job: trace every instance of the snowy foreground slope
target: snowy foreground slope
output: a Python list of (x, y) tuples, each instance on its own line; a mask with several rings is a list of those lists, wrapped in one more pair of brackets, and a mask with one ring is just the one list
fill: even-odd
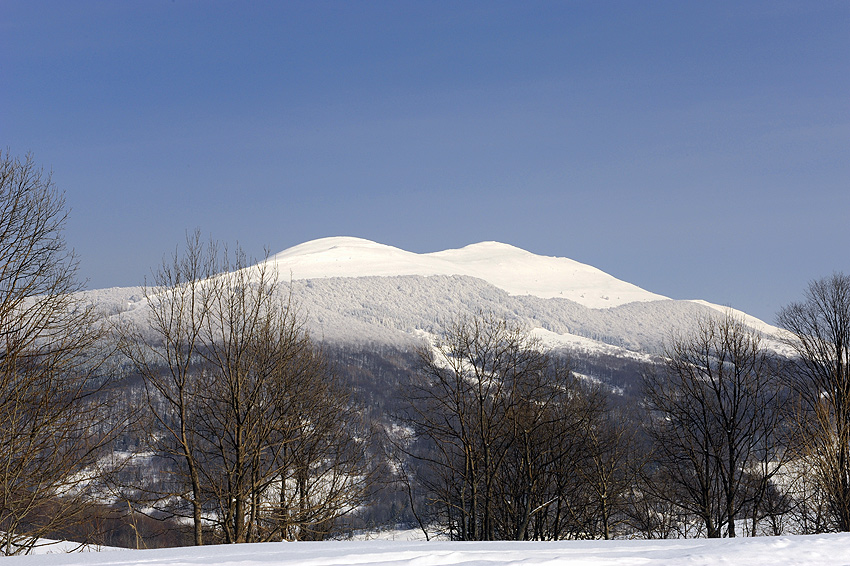
[[(461, 249), (419, 254), (357, 238), (335, 236), (304, 243), (270, 257), (268, 261), (283, 282), (290, 283), (294, 302), (300, 307), (315, 338), (337, 343), (384, 344), (406, 347), (421, 341), (423, 336), (440, 334), (448, 322), (487, 311), (522, 323), (552, 347), (618, 356), (638, 357), (658, 352), (671, 333), (692, 327), (698, 319), (725, 308), (701, 301), (672, 300), (617, 279), (593, 267), (565, 258), (539, 256), (509, 245), (493, 242), (474, 244)], [(139, 288), (94, 290), (88, 293), (105, 313), (142, 318), (146, 308)], [(747, 323), (771, 336), (778, 330), (750, 316)]]
[(413, 542), (391, 541), (270, 543), (153, 550), (123, 550), (98, 553), (60, 554), (7, 558), (10, 564), (25, 566), (57, 565), (114, 566), (144, 565), (157, 566), (197, 565), (212, 566), (335, 566), (350, 565), (373, 566), (415, 566), (460, 565), (464, 566), (541, 565), (597, 566), (608, 565), (682, 566), (689, 565), (784, 565), (837, 566), (850, 564), (850, 534), (725, 539), (531, 542)]

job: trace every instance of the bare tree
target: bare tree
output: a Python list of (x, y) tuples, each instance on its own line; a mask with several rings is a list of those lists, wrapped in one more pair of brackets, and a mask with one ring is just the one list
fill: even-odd
[(760, 336), (728, 312), (723, 317), (703, 319), (693, 334), (675, 338), (667, 349), (664, 366), (658, 371), (646, 373), (644, 384), (647, 406), (653, 414), (647, 429), (655, 442), (655, 455), (672, 485), (662, 485), (657, 495), (672, 497), (672, 502), (699, 517), (708, 537), (721, 537), (725, 526), (727, 536), (736, 537), (736, 520), (744, 509), (758, 498), (751, 470), (760, 464), (762, 472), (756, 481), (763, 485), (777, 473), (779, 466), (767, 464), (783, 461), (784, 450), (775, 435), (781, 424), (781, 392), (772, 360), (761, 346)]
[[(252, 266), (237, 252), (235, 262), (208, 284), (204, 297), (208, 315), (202, 333), (205, 384), (200, 419), (202, 432), (213, 460), (221, 467), (212, 466), (205, 482), (214, 487), (218, 521), (227, 542), (248, 542), (275, 538), (306, 539), (323, 537), (331, 529), (336, 518), (360, 504), (369, 478), (362, 442), (355, 441), (355, 434), (366, 439), (368, 431), (357, 425), (357, 416), (350, 398), (304, 330), (296, 312), (279, 285), (277, 274), (265, 261)], [(264, 520), (272, 525), (263, 529)]]
[(593, 536), (600, 536), (607, 540), (613, 538), (621, 525), (627, 523), (625, 509), (630, 503), (629, 499), (646, 458), (637, 453), (637, 428), (634, 421), (623, 411), (617, 411), (608, 406), (602, 405), (591, 412), (586, 420), (583, 438), (583, 458), (578, 458), (577, 473), (585, 485), (587, 494), (585, 510), (590, 520), (586, 522), (585, 532)]
[(149, 325), (123, 329), (125, 350), (145, 379), (153, 427), (148, 431), (158, 453), (172, 461), (170, 486), (150, 492), (160, 509), (178, 517), (184, 507), (168, 504), (176, 499), (190, 506), (196, 544), (203, 543), (205, 530), (227, 543), (253, 542), (285, 538), (319, 538), (331, 530), (337, 518), (360, 504), (371, 477), (363, 447), (369, 427), (359, 426), (357, 409), (310, 338), (270, 262), (253, 263), (239, 248), (232, 254), (214, 244), (202, 246), (197, 235), (189, 238), (186, 252), (165, 264), (155, 277), (155, 285), (144, 291), (150, 305)]
[(540, 343), (522, 328), (488, 313), (455, 323), (434, 346), (421, 350), (422, 367), (409, 393), (409, 411), (403, 420), (410, 425), (415, 438), (408, 438), (409, 452), (423, 467), (416, 478), (428, 493), (437, 526), (457, 540), (560, 538), (565, 531), (568, 490), (582, 454), (582, 441), (597, 404), (592, 403), (568, 368), (543, 350)]
[[(613, 446), (609, 424), (604, 417), (607, 398), (603, 388), (574, 376), (565, 360), (544, 354), (546, 361), (544, 370), (523, 375), (517, 386), (511, 388), (506, 414), (509, 420), (508, 449), (498, 481), (501, 491), (498, 521), (500, 538), (514, 538), (518, 540), (557, 540), (568, 538), (605, 536), (599, 514), (604, 510), (610, 520), (615, 503), (613, 476), (619, 473), (621, 458), (608, 459), (620, 448)], [(607, 475), (608, 468), (617, 468), (616, 472)]]
[[(181, 254), (177, 252), (153, 275), (153, 285), (143, 287), (143, 295), (148, 305), (149, 318), (142, 324), (125, 323), (119, 327), (122, 350), (143, 377), (150, 418), (147, 437), (153, 440), (156, 452), (173, 463), (190, 486), (186, 492), (183, 480), (174, 481), (173, 495), (186, 500), (191, 505), (194, 545), (203, 545), (203, 514), (204, 498), (201, 486), (198, 439), (194, 421), (199, 402), (200, 389), (196, 377), (201, 328), (207, 315), (200, 286), (215, 274), (216, 251), (213, 245), (207, 250), (197, 231), (187, 238), (186, 250)], [(158, 489), (151, 495), (154, 501), (169, 501), (168, 497)]]
[(778, 317), (779, 324), (791, 333), (788, 343), (798, 355), (788, 378), (800, 403), (799, 422), (801, 454), (808, 465), (819, 491), (823, 494), (833, 528), (842, 531), (850, 531), (850, 276), (839, 272), (829, 277), (811, 282), (805, 292), (803, 301), (789, 305), (781, 310)]
[[(257, 266), (249, 266), (245, 256), (237, 250), (234, 263), (223, 266), (222, 273), (204, 282), (202, 288), (203, 303), (206, 315), (201, 325), (201, 347), (202, 369), (199, 377), (202, 384), (201, 405), (198, 415), (198, 432), (204, 439), (212, 465), (203, 467), (204, 482), (213, 490), (217, 506), (216, 521), (224, 534), (226, 543), (253, 541), (253, 520), (257, 511), (252, 502), (255, 484), (269, 482), (264, 473), (276, 474), (277, 470), (262, 468), (257, 461), (270, 433), (268, 425), (272, 404), (266, 391), (268, 373), (261, 371), (262, 357), (266, 352), (256, 347), (258, 333), (274, 324), (278, 319), (275, 275), (262, 263)], [(286, 323), (286, 315), (282, 315), (281, 320)]]
[(276, 393), (275, 418), (278, 423), (275, 436), (276, 446), (280, 447), (277, 457), (279, 505), (267, 516), (273, 525), (265, 538), (291, 540), (320, 540), (332, 532), (336, 520), (364, 503), (374, 480), (375, 468), (369, 464), (366, 454), (372, 432), (371, 425), (363, 416), (363, 408), (353, 401), (350, 390), (324, 359), (323, 354), (311, 345), (294, 351), (286, 371), (280, 371), (272, 384)]
[(490, 315), (460, 322), (450, 328), (444, 340), (431, 349), (422, 350), (423, 368), (421, 378), (411, 395), (411, 422), (415, 424), (419, 434), (433, 442), (433, 454), (425, 457), (431, 466), (432, 478), (430, 485), (436, 507), (444, 508), (444, 522), (454, 537), (463, 540), (490, 540), (494, 539), (493, 507), (496, 485), (496, 472), (503, 457), (505, 445), (503, 398), (509, 385), (505, 379), (505, 372), (512, 369), (521, 371), (524, 365), (540, 363), (537, 359), (523, 359), (526, 352), (535, 353), (525, 333)]
[(88, 499), (84, 486), (97, 472), (95, 465), (111, 432), (103, 406), (106, 380), (96, 375), (103, 360), (101, 329), (94, 310), (79, 298), (75, 256), (66, 248), (62, 233), (66, 215), (63, 196), (28, 155), (24, 162), (0, 152), (0, 534), (3, 538), (2, 553), (11, 554), (26, 552), (42, 537), (71, 523), (82, 514)]

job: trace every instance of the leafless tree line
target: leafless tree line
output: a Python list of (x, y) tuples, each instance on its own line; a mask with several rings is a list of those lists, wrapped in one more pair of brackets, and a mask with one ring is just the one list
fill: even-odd
[(416, 481), (428, 496), (418, 516), (427, 516), (440, 531), (460, 540), (701, 536), (715, 537), (850, 529), (850, 277), (838, 275), (811, 283), (804, 302), (786, 307), (779, 316), (785, 343), (795, 355), (777, 355), (777, 343), (768, 347), (762, 335), (730, 311), (701, 319), (692, 331), (671, 337), (660, 361), (644, 372), (640, 407), (612, 412), (610, 395), (578, 378), (520, 327), (488, 314), (455, 323), (438, 342), (422, 351), (422, 368), (408, 397), (410, 407), (402, 420), (407, 426), (395, 434), (397, 446), (420, 465), (399, 470), (404, 482)]
[(673, 338), (664, 354), (664, 362), (644, 375), (644, 403), (650, 414), (643, 425), (651, 444), (651, 457), (639, 476), (631, 508), (625, 510), (642, 536), (736, 536), (742, 527), (747, 535), (850, 531), (850, 276), (838, 273), (810, 283), (802, 300), (779, 311), (783, 355), (777, 355), (777, 343), (768, 349), (761, 335), (732, 314), (704, 319), (693, 333)]

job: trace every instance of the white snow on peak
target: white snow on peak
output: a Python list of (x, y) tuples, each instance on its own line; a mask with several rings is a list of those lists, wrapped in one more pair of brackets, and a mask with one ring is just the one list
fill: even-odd
[(297, 280), (349, 277), (420, 275), (461, 275), (479, 278), (513, 295), (529, 295), (541, 298), (565, 298), (590, 308), (609, 308), (632, 302), (662, 300), (666, 298), (615, 278), (596, 268), (567, 258), (540, 256), (513, 246), (496, 242), (484, 242), (457, 249), (419, 254), (364, 239), (351, 237), (331, 237), (311, 241), (290, 248), (269, 258), (281, 277)]
[(399, 275), (429, 275), (438, 273), (419, 273), (424, 270), (419, 255), (393, 247), (354, 237), (330, 237), (311, 241), (292, 247), (269, 258), (278, 270), (281, 277), (291, 275), (294, 280), (336, 277), (390, 276)]

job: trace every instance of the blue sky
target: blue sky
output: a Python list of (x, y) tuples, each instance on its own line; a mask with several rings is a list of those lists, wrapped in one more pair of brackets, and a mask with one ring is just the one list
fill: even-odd
[(81, 258), (80, 273), (93, 288), (139, 284), (195, 228), (258, 256), (323, 236), (356, 235), (419, 253), (492, 239), (541, 254), (571, 257), (657, 293), (730, 305), (772, 322), (779, 307), (799, 298), (808, 281), (850, 266), (850, 2), (683, 2), (679, 1), (461, 2), (356, 1), (252, 2), (149, 0), (142, 2), (0, 0), (0, 144), (17, 156), (29, 152), (52, 173), (71, 210), (65, 237)]

